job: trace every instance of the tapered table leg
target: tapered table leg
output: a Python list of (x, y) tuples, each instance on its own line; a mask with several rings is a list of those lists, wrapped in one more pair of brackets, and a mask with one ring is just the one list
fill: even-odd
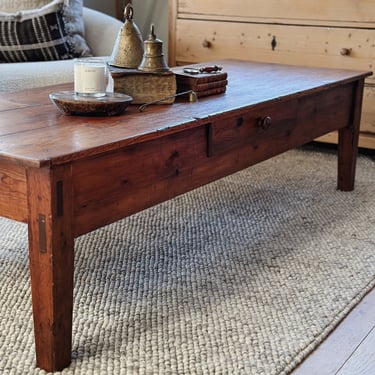
[(71, 361), (72, 322), (73, 290), (74, 241), (72, 223), (72, 206), (71, 179), (69, 166), (55, 169), (43, 168), (30, 168), (27, 172), (29, 219), (29, 251), (34, 327), (37, 366), (47, 371), (56, 371), (61, 370), (69, 365)]
[(355, 83), (354, 89), (352, 109), (352, 116), (351, 123), (346, 127), (339, 129), (338, 152), (338, 179), (337, 186), (339, 190), (346, 191), (350, 191), (354, 189), (357, 156), (358, 150), (359, 129), (361, 117), (363, 92), (364, 80), (361, 80)]

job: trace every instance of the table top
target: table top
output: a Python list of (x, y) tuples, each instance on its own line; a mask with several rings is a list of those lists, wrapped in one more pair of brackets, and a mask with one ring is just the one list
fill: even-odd
[(151, 105), (143, 112), (139, 112), (139, 106), (131, 105), (123, 115), (108, 117), (71, 116), (63, 115), (50, 101), (49, 94), (53, 92), (72, 89), (73, 84), (69, 84), (40, 88), (12, 93), (1, 93), (0, 98), (0, 159), (11, 161), (20, 165), (40, 167), (66, 163), (80, 158), (114, 150), (132, 144), (156, 138), (206, 123), (228, 112), (236, 113), (265, 102), (279, 101), (286, 98), (291, 98), (325, 90), (326, 88), (365, 78), (373, 73), (344, 70), (300, 67), (230, 60), (224, 60), (194, 65), (197, 66), (219, 64), (228, 74), (228, 84), (226, 93), (202, 98), (195, 102), (179, 99), (172, 105)]

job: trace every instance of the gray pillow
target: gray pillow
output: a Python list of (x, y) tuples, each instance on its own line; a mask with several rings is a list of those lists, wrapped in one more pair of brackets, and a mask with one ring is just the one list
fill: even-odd
[[(0, 7), (5, 1), (4, 8), (8, 11), (4, 12), (1, 6), (0, 11), (0, 62), (15, 62), (57, 60), (70, 59), (76, 57), (91, 56), (91, 51), (84, 38), (84, 28), (82, 14), (82, 0), (55, 0), (47, 2), (42, 0), (35, 0), (15, 1), (16, 5), (22, 3), (24, 9), (14, 10), (10, 5), (8, 0), (0, 0)], [(34, 5), (38, 5), (42, 6), (38, 8), (27, 9)]]

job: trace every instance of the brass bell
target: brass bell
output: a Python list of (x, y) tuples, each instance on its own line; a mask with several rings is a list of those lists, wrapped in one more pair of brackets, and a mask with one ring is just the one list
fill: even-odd
[(133, 9), (131, 4), (127, 4), (124, 11), (125, 22), (118, 34), (111, 57), (111, 65), (122, 68), (137, 69), (142, 59), (144, 52), (144, 43), (140, 32), (137, 26), (133, 21)]
[(163, 42), (159, 39), (157, 39), (155, 33), (154, 29), (154, 25), (151, 25), (151, 30), (148, 39), (144, 41), (144, 45), (145, 51), (141, 62), (138, 68), (138, 70), (145, 72), (153, 73), (162, 72), (169, 72), (171, 71), (165, 61), (163, 51)]

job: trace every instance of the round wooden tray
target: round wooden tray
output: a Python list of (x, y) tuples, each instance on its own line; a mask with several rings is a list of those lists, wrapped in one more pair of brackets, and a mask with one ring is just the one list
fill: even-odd
[(61, 112), (67, 115), (84, 115), (107, 116), (119, 115), (124, 112), (133, 99), (132, 97), (124, 94), (116, 93), (108, 93), (102, 97), (88, 97), (76, 95), (73, 91), (63, 91), (61, 92), (51, 93), (49, 96), (51, 100)]

